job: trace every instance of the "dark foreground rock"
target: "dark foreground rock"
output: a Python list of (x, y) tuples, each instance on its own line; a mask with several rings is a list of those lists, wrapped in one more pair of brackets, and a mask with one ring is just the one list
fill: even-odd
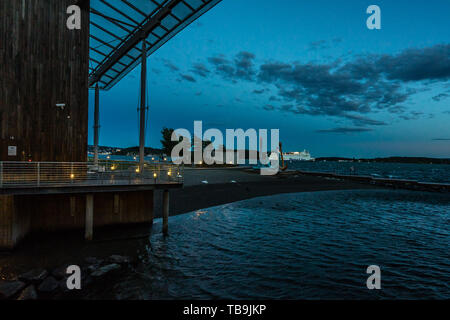
[(121, 266), (118, 264), (110, 264), (99, 268), (91, 273), (91, 276), (94, 278), (100, 278), (115, 271), (117, 271), (121, 269)]
[(44, 280), (38, 288), (39, 292), (46, 293), (52, 293), (56, 291), (58, 289), (59, 285), (58, 281), (53, 277), (51, 275)]
[(99, 259), (95, 257), (88, 257), (84, 259), (87, 264), (94, 265), (100, 265), (104, 262), (103, 261), (102, 259)]
[(0, 281), (0, 300), (7, 299), (27, 300), (52, 299), (81, 298), (90, 290), (96, 290), (102, 287), (105, 281), (127, 270), (133, 262), (128, 256), (113, 255), (108, 258), (102, 259), (91, 257), (85, 259), (85, 264), (80, 264), (81, 278), (81, 288), (70, 290), (67, 285), (67, 281), (71, 275), (66, 273), (68, 265), (65, 265), (47, 270), (43, 269), (35, 269), (20, 275), (16, 278), (12, 278), (7, 281)]
[(1, 281), (0, 284), (0, 299), (4, 300), (5, 299), (9, 299), (13, 297), (23, 289), (26, 285), (24, 282), (20, 281)]
[(21, 281), (28, 283), (38, 284), (42, 282), (48, 275), (48, 272), (44, 269), (35, 269), (23, 274), (18, 277)]
[(125, 264), (129, 264), (131, 260), (129, 257), (125, 256), (116, 255), (112, 255), (109, 257), (109, 261), (112, 263), (124, 265)]
[(34, 300), (38, 299), (38, 296), (35, 288), (34, 285), (31, 285), (24, 289), (20, 295), (17, 300)]
[(52, 276), (59, 280), (61, 280), (67, 277), (67, 267), (69, 266), (62, 266), (58, 268), (57, 268), (52, 271)]

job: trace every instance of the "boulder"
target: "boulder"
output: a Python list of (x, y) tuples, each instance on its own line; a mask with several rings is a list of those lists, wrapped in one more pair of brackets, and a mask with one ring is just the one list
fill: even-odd
[(17, 300), (37, 300), (38, 296), (35, 288), (34, 285), (31, 285), (24, 289), (20, 295)]
[(99, 265), (89, 265), (87, 268), (88, 273), (92, 273), (97, 270), (99, 269)]
[(125, 256), (116, 255), (112, 255), (109, 257), (109, 261), (112, 263), (120, 264), (124, 265), (125, 264), (129, 264), (131, 260), (130, 259), (129, 257)]
[(103, 263), (103, 261), (104, 260), (93, 257), (88, 257), (84, 259), (87, 264), (94, 265), (99, 265)]
[(89, 286), (93, 283), (94, 280), (92, 276), (88, 275), (84, 275), (83, 277), (82, 275), (81, 283), (81, 287), (82, 289)]
[(67, 278), (65, 278), (59, 281), (59, 288), (62, 293), (67, 293), (73, 290), (69, 290), (67, 286)]
[(57, 280), (54, 277), (50, 276), (44, 280), (38, 288), (38, 291), (45, 293), (51, 293), (57, 290), (59, 286), (59, 284)]
[(119, 264), (112, 263), (114, 264), (111, 264), (101, 267), (91, 273), (91, 276), (94, 278), (99, 278), (104, 276), (112, 272), (117, 271), (122, 268), (121, 267)]
[(23, 289), (26, 285), (24, 282), (20, 281), (1, 281), (0, 284), (0, 300), (8, 299), (13, 297)]
[(58, 268), (57, 268), (52, 271), (52, 276), (59, 280), (63, 279), (67, 277), (67, 272), (66, 274), (67, 268), (69, 266), (62, 266)]
[(44, 269), (35, 269), (21, 275), (19, 275), (18, 279), (24, 282), (29, 283), (38, 284), (42, 282), (48, 275), (48, 272)]

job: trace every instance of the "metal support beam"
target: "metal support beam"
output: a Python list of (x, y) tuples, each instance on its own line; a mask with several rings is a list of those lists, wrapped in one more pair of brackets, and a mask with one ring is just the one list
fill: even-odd
[(147, 38), (148, 34), (161, 23), (162, 20), (170, 14), (172, 9), (183, 0), (170, 0), (164, 7), (153, 16), (144, 24), (143, 24), (139, 30), (136, 34), (132, 36), (105, 61), (95, 73), (91, 75), (90, 81), (90, 85), (97, 82), (100, 77), (105, 73), (118, 61), (134, 47), (143, 39)]
[(144, 38), (142, 44), (142, 52), (141, 75), (141, 92), (140, 115), (140, 127), (139, 150), (139, 172), (143, 174), (144, 168), (145, 144), (145, 122), (146, 102), (147, 80), (147, 64), (146, 43)]
[[(171, 0), (157, 1), (151, 0), (157, 7), (150, 13), (144, 13), (138, 8), (142, 5), (131, 5), (131, 1), (119, 0), (124, 4), (128, 5), (129, 8), (147, 18), (138, 24), (140, 25), (125, 23), (107, 15), (103, 14), (91, 7), (91, 13), (101, 16), (110, 23), (124, 30), (127, 35), (120, 40), (113, 50), (107, 50), (102, 55), (106, 57), (98, 64), (90, 74), (89, 79), (89, 87), (93, 86), (104, 75), (118, 63), (124, 63), (123, 56), (129, 56), (131, 49), (139, 50), (137, 47), (143, 38), (147, 38), (151, 34), (153, 39), (147, 42), (148, 49), (147, 54), (149, 55), (155, 51), (193, 21), (219, 3), (222, 0), (201, 0), (201, 4), (195, 8), (190, 6), (188, 2), (181, 0)], [(128, 64), (127, 68), (120, 68), (121, 70), (117, 75), (102, 88), (108, 90), (139, 63), (140, 54), (133, 54), (134, 58), (126, 59)], [(176, 8), (180, 5), (184, 7), (183, 11), (189, 8), (190, 12), (183, 18), (177, 16)], [(124, 15), (124, 12), (118, 7), (106, 0), (101, 0), (102, 4), (107, 4), (111, 9)], [(169, 28), (161, 23), (169, 16), (178, 22)], [(136, 22), (141, 20), (134, 15), (127, 14), (125, 15), (132, 18)], [(159, 32), (155, 32), (156, 28), (164, 30), (164, 34), (159, 34)], [(108, 42), (105, 46), (112, 46)], [(95, 27), (95, 23), (90, 23)], [(112, 30), (105, 33), (109, 34)], [(128, 26), (126, 29), (124, 25)]]
[(168, 235), (168, 227), (169, 209), (169, 192), (168, 190), (164, 190), (163, 195), (163, 230), (162, 228), (163, 235)]
[(87, 194), (86, 197), (86, 208), (85, 229), (85, 239), (89, 241), (93, 240), (93, 224), (94, 204), (94, 195), (92, 194)]
[(99, 141), (99, 127), (100, 129), (99, 122), (99, 86), (97, 82), (95, 89), (95, 99), (94, 120), (94, 164), (98, 166)]

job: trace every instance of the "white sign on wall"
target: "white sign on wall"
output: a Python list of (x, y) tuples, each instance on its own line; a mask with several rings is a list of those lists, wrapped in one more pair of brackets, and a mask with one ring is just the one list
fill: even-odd
[(8, 146), (8, 156), (17, 156), (17, 146)]

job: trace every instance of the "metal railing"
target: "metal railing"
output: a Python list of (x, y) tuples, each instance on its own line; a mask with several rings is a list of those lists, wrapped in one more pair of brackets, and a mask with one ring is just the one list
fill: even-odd
[(154, 184), (166, 184), (183, 183), (184, 179), (184, 167), (166, 163), (144, 163), (144, 167), (143, 172), (140, 172), (139, 163), (131, 161), (99, 160), (97, 164), (93, 162), (12, 162), (10, 161), (0, 162), (0, 188), (41, 187), (76, 186), (117, 185)]

